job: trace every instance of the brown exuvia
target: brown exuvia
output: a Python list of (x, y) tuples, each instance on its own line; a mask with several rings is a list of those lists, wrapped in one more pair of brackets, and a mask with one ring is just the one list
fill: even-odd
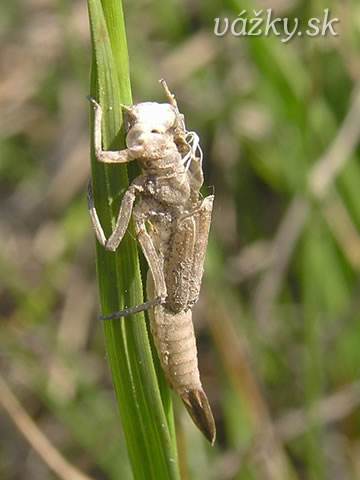
[(199, 200), (200, 188), (203, 182), (202, 155), (197, 134), (186, 130), (183, 116), (179, 111), (174, 97), (168, 89), (166, 83), (161, 80), (169, 102), (162, 104), (151, 102), (138, 103), (132, 106), (121, 106), (125, 110), (126, 140), (127, 149), (117, 151), (103, 151), (102, 146), (101, 127), (102, 111), (100, 105), (90, 97), (95, 113), (94, 142), (96, 159), (105, 163), (122, 163), (137, 160), (144, 172), (132, 182), (123, 197), (115, 227), (110, 237), (106, 239), (94, 205), (90, 183), (88, 191), (89, 212), (98, 241), (108, 250), (115, 252), (125, 233), (132, 213), (136, 236), (149, 266), (147, 285), (148, 301), (142, 305), (111, 314), (102, 318), (114, 318), (149, 309), (151, 328), (160, 361), (168, 383), (182, 399), (194, 422), (210, 442), (214, 444), (216, 432), (214, 420), (207, 397), (202, 387), (198, 369), (196, 343), (192, 319), (192, 308), (199, 296), (213, 204), (214, 195)]

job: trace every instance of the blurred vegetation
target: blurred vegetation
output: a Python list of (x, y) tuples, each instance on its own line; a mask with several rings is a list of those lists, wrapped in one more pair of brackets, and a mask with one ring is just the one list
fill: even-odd
[[(219, 437), (214, 448), (208, 447), (178, 400), (174, 398), (179, 456), (183, 479), (360, 479), (360, 306), (360, 171), (358, 142), (360, 126), (360, 54), (360, 4), (355, 0), (339, 2), (277, 1), (147, 2), (124, 2), (134, 101), (165, 101), (157, 80), (163, 76), (176, 95), (189, 129), (198, 131), (205, 155), (204, 163), (207, 191), (215, 190), (216, 200), (201, 298), (194, 313), (202, 378), (216, 417)], [(95, 275), (94, 241), (86, 208), (85, 192), (90, 170), (88, 112), (90, 41), (86, 3), (79, 1), (26, 0), (0, 4), (0, 135), (0, 315), (0, 390), (0, 406), (5, 404), (7, 385), (43, 433), (73, 466), (95, 479), (132, 479), (105, 354), (103, 329), (96, 317), (99, 307)], [(275, 35), (256, 37), (214, 36), (215, 17), (234, 19), (245, 8), (250, 18), (259, 9), (273, 8), (274, 17), (323, 18), (325, 8), (341, 21), (334, 25), (338, 36), (297, 36), (285, 44)], [(35, 452), (1, 407), (0, 479), (55, 478), (49, 467)]]

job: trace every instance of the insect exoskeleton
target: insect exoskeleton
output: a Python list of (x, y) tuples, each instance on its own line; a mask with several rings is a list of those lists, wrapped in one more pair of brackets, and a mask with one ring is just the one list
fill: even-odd
[(138, 103), (132, 106), (122, 106), (125, 112), (126, 138), (127, 149), (116, 151), (102, 150), (101, 123), (102, 112), (100, 105), (91, 98), (95, 112), (94, 143), (96, 159), (105, 163), (122, 163), (137, 160), (144, 172), (131, 183), (123, 197), (115, 227), (109, 238), (106, 238), (95, 208), (90, 183), (88, 193), (89, 211), (97, 239), (108, 250), (115, 251), (124, 236), (132, 214), (136, 236), (149, 266), (147, 292), (148, 300), (142, 305), (101, 317), (105, 319), (127, 315), (150, 308), (149, 315), (157, 352), (168, 383), (182, 399), (194, 422), (213, 445), (216, 433), (215, 424), (209, 403), (201, 384), (198, 367), (195, 335), (192, 320), (192, 308), (199, 296), (211, 219), (214, 196), (200, 198), (200, 188), (203, 182), (202, 153), (197, 134), (186, 130), (183, 116), (179, 111), (174, 97), (168, 89), (166, 83), (162, 81), (169, 103), (161, 104), (153, 102)]

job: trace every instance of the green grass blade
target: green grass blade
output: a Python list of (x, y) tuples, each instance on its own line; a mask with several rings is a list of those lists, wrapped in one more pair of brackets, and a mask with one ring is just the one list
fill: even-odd
[[(148, 336), (143, 314), (138, 314), (131, 317), (104, 322), (104, 327), (107, 352), (117, 400), (135, 479), (179, 479), (176, 448), (171, 422), (169, 426), (164, 410), (152, 359)], [(119, 103), (131, 103), (131, 97), (124, 24), (120, 2), (88, 0), (92, 36), (93, 58), (91, 81), (91, 95), (99, 100), (104, 111), (103, 132), (103, 145), (105, 149), (123, 148), (123, 137), (119, 134), (122, 118)], [(127, 232), (116, 253), (109, 253), (97, 243), (97, 268), (101, 305), (101, 309), (104, 314), (116, 311), (126, 306), (136, 305), (143, 302), (143, 295), (136, 244), (131, 235)], [(128, 185), (126, 168), (118, 165), (110, 166), (103, 165), (96, 161), (92, 151), (92, 167), (93, 189), (96, 207), (105, 232), (108, 236), (116, 218), (121, 197)]]

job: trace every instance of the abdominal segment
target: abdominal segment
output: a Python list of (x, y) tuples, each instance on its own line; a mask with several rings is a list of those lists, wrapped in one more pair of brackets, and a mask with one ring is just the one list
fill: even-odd
[(156, 349), (167, 381), (170, 386), (182, 399), (192, 419), (208, 440), (213, 444), (215, 437), (215, 424), (209, 403), (201, 384), (198, 367), (196, 341), (193, 326), (191, 309), (175, 313), (167, 309), (166, 305), (159, 305), (149, 311), (150, 323)]
[(150, 314), (151, 324), (151, 328), (158, 354), (167, 380), (171, 387), (180, 395), (185, 391), (191, 389), (197, 389), (201, 387), (198, 366), (196, 344), (192, 319), (191, 311), (175, 313), (168, 311), (162, 304), (154, 308), (153, 314)]

